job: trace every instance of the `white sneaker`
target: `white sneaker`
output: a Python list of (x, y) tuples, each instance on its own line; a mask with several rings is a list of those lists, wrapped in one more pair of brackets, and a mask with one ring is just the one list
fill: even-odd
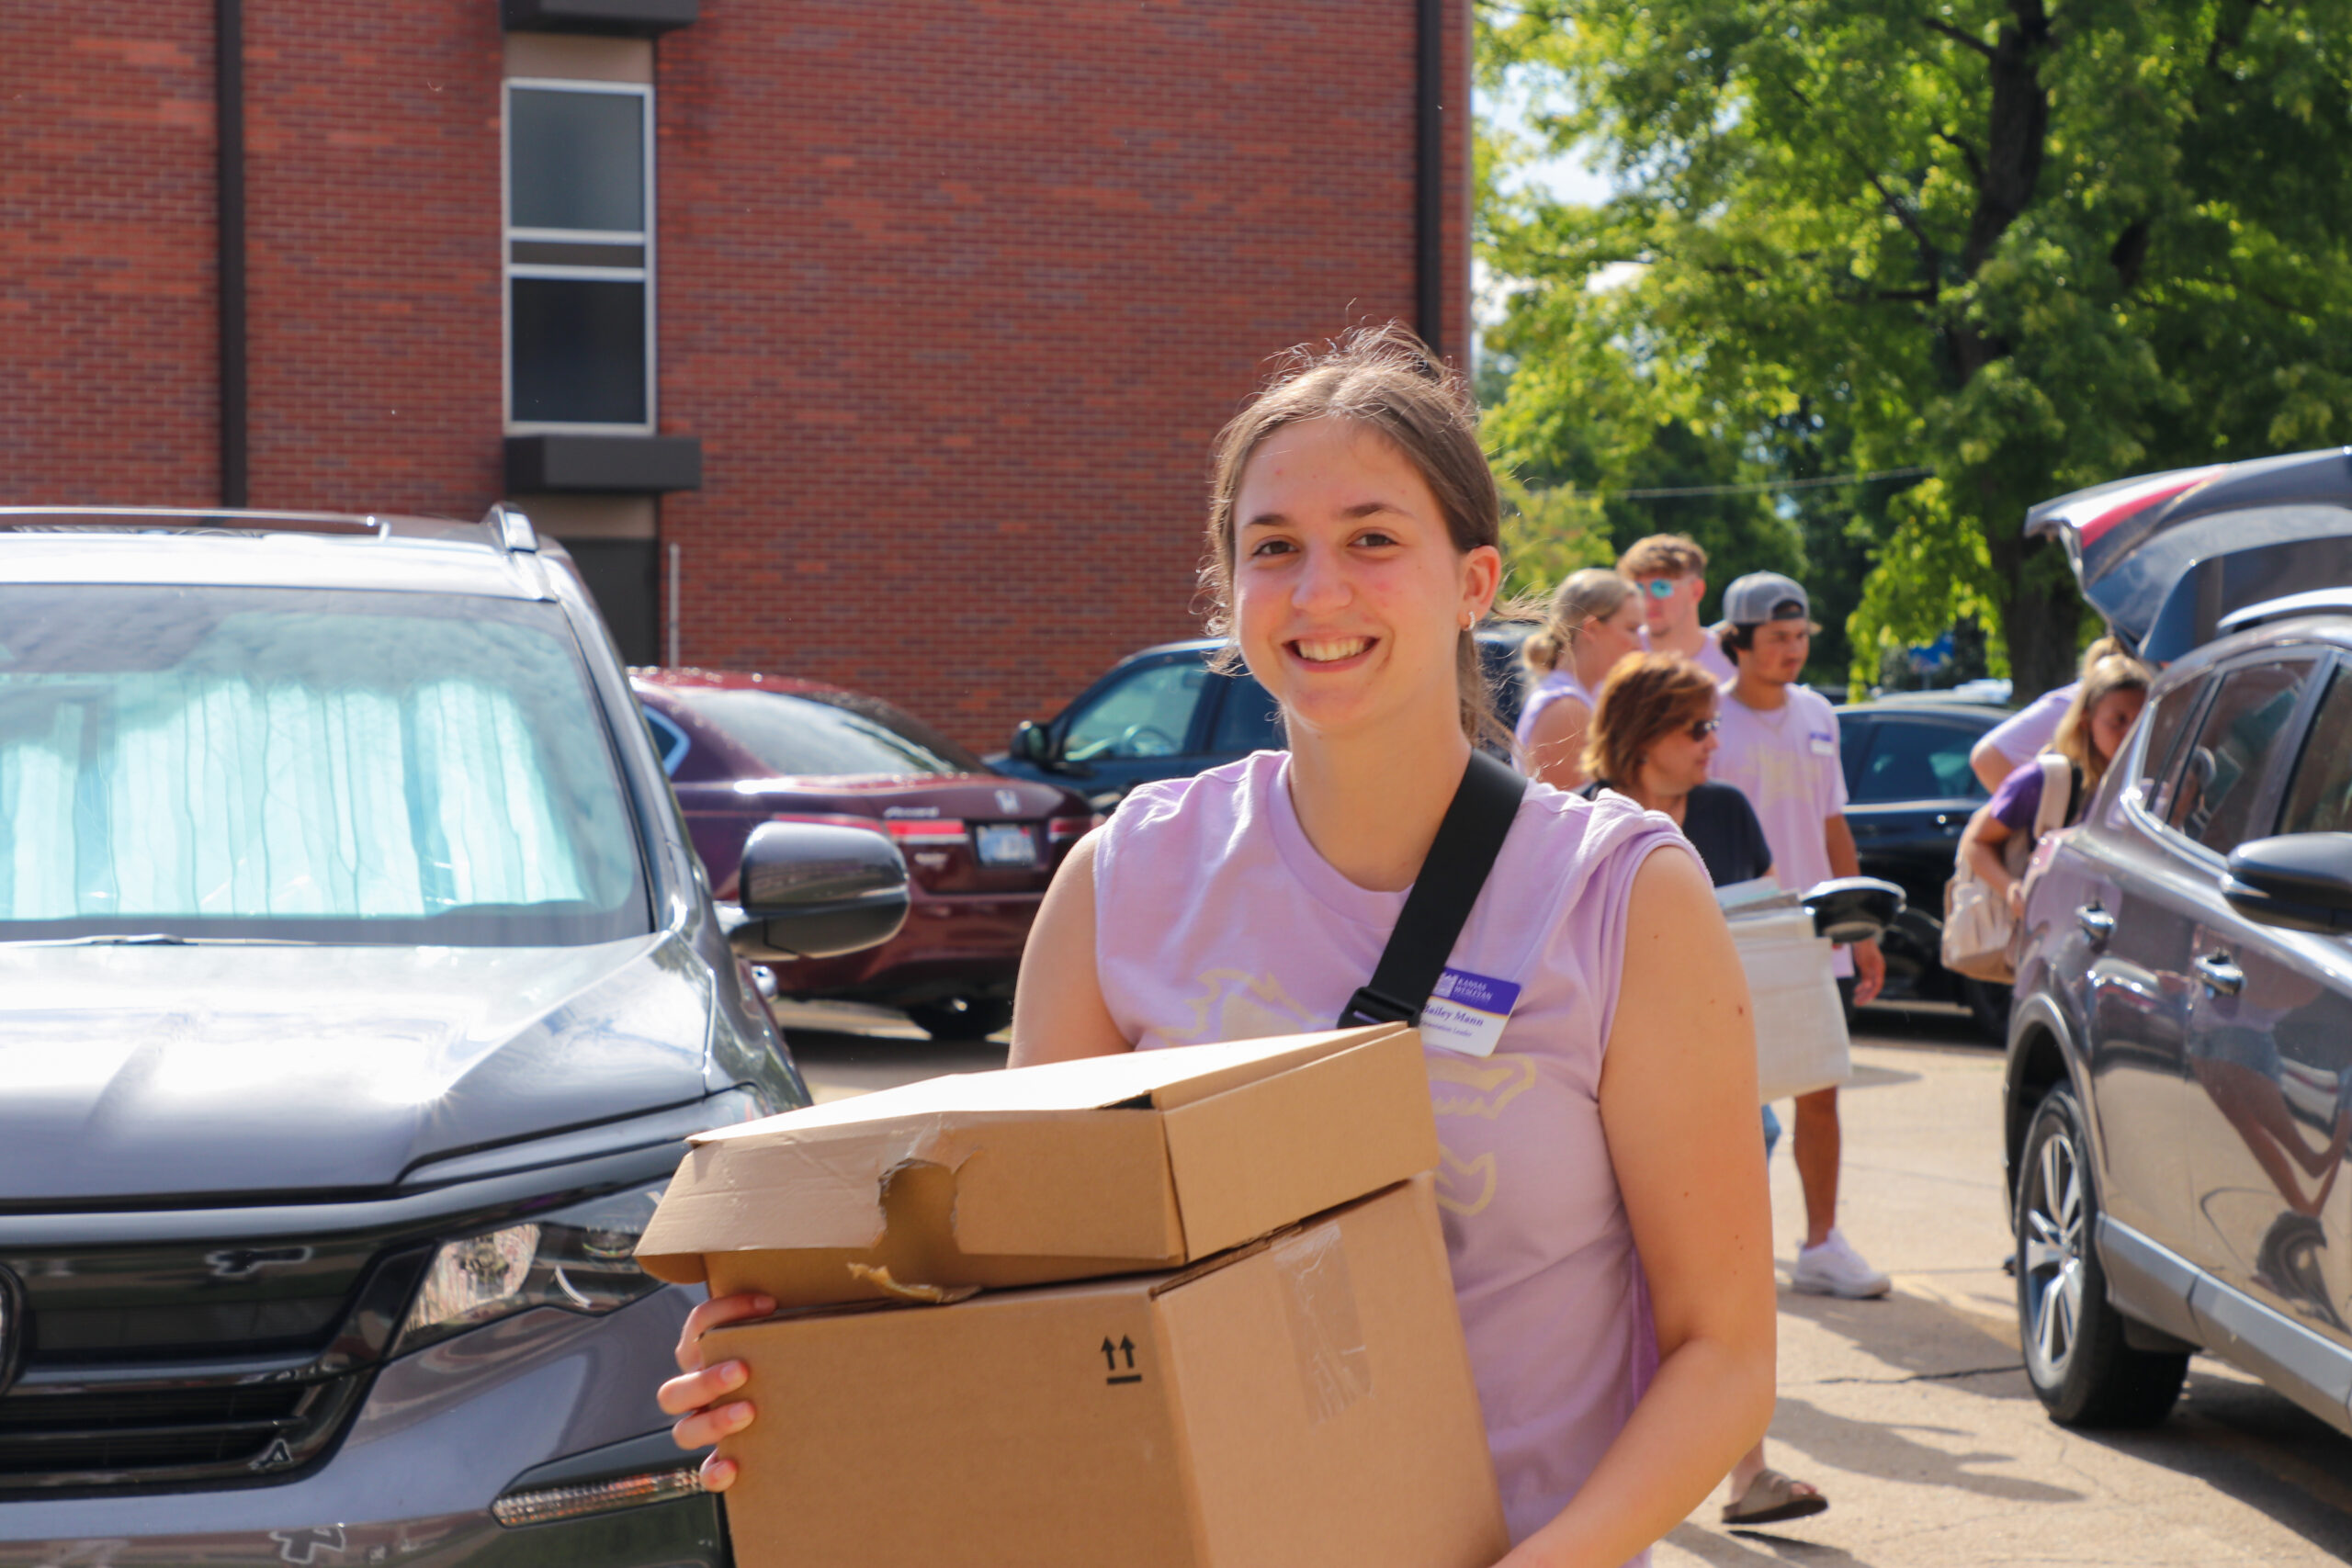
[(1891, 1288), (1891, 1277), (1873, 1269), (1849, 1244), (1839, 1230), (1833, 1228), (1823, 1245), (1801, 1248), (1791, 1283), (1797, 1292), (1854, 1299), (1876, 1298), (1887, 1294)]

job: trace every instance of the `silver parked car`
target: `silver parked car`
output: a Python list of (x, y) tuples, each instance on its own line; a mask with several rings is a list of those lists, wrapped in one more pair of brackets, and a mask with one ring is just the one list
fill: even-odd
[[(2060, 1422), (2127, 1425), (2160, 1420), (2176, 1399), (2192, 1349), (2226, 1358), (2340, 1428), (2352, 1432), (2352, 593), (2331, 588), (2230, 608), (2256, 572), (2239, 560), (2200, 567), (2195, 541), (2339, 562), (2352, 533), (2352, 457), (2334, 452), (2202, 472), (2190, 483), (2107, 487), (2076, 508), (2091, 536), (2069, 545), (2106, 577), (2110, 623), (2170, 664), (2078, 827), (2060, 836), (2030, 895), (2009, 1034), (2006, 1122), (2021, 1332), (2032, 1386)], [(2184, 547), (2161, 572), (2098, 553), (2119, 526)], [(2102, 510), (2137, 498), (2151, 515), (2098, 527)], [(2179, 641), (2152, 648), (2177, 620)]]
[(713, 906), (627, 678), (574, 572), (514, 513), (475, 525), (414, 518), (0, 509), (0, 1565), (103, 1562), (723, 1564), (721, 1520), (653, 1401), (692, 1293), (645, 1276), (630, 1254), (689, 1134), (807, 1102), (807, 1091), (751, 986), (745, 957), (838, 951), (889, 936), (905, 911), (904, 864), (883, 834), (771, 823), (745, 849), (741, 920)]

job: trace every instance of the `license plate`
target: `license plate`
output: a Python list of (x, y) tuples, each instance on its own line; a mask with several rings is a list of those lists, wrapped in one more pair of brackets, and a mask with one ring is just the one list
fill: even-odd
[(1017, 824), (978, 825), (976, 833), (976, 847), (979, 863), (990, 866), (1035, 866), (1038, 857), (1035, 838), (1027, 826)]

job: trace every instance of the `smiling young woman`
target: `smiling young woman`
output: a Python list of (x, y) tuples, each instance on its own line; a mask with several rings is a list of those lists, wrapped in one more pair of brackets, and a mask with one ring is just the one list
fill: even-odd
[[(1762, 1433), (1772, 1405), (1773, 1280), (1750, 1019), (1742, 971), (1702, 869), (1668, 821), (1613, 796), (1591, 803), (1531, 784), (1449, 962), (1517, 998), (1476, 1055), (1425, 1051), (1444, 1156), (1438, 1178), (1450, 1259), (1514, 1546), (1509, 1568), (1638, 1562)], [(1136, 790), (1057, 874), (1024, 954), (1013, 1029), (1014, 1065), (1330, 1027), (1374, 969), (1481, 736), (1494, 732), (1471, 632), (1501, 580), (1498, 502), (1465, 392), (1394, 327), (1298, 360), (1228, 426), (1216, 448), (1206, 574), (1222, 630), (1283, 710), (1290, 749)], [(738, 1366), (700, 1367), (699, 1334), (761, 1307), (729, 1299), (695, 1309), (662, 1400), (689, 1447), (747, 1425)], [(713, 1462), (709, 1484), (731, 1483), (732, 1467)]]

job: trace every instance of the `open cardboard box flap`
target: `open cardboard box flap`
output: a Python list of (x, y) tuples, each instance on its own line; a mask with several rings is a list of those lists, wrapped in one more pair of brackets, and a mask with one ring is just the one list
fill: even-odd
[(933, 1079), (696, 1136), (637, 1250), (640, 1264), (662, 1280), (767, 1292), (786, 1306), (885, 1298), (911, 1288), (1030, 1284), (1180, 1266), (1432, 1168), (1439, 1157), (1418, 1034), (1400, 1025), (1139, 1053)]

